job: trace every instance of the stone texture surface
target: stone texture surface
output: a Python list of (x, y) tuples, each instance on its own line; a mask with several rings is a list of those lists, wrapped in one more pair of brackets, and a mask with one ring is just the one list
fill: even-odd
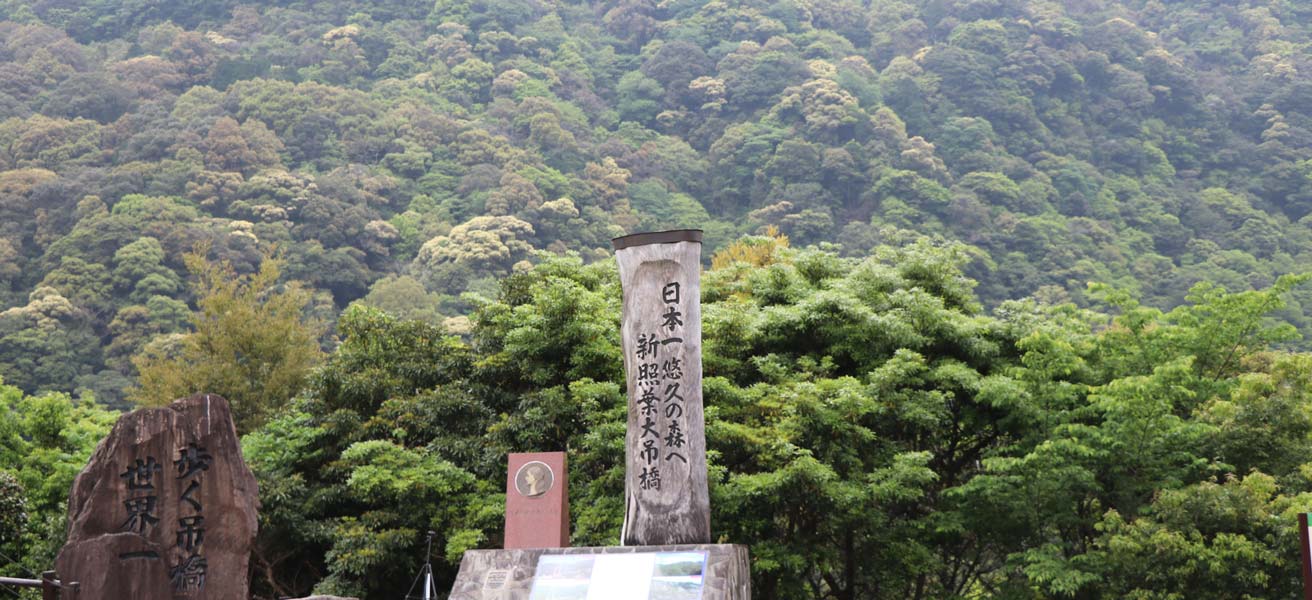
[(702, 600), (751, 600), (748, 548), (741, 545), (699, 544), (690, 545), (603, 547), (592, 547), (553, 549), (473, 550), (465, 552), (449, 600), (525, 600), (529, 598), (538, 557), (546, 554), (614, 554), (625, 553), (703, 551), (707, 553), (707, 562), (703, 585)]
[[(505, 539), (504, 548), (532, 548), (565, 547), (569, 545), (569, 510), (566, 454), (562, 452), (544, 452), (540, 453), (511, 453), (508, 459)], [(546, 474), (539, 473), (543, 468), (548, 470)]]
[(86, 468), (77, 476), (70, 495), (68, 540), (55, 561), (61, 580), (80, 582), (83, 598), (150, 600), (181, 598), (232, 600), (248, 598), (248, 559), (257, 529), (258, 491), (256, 480), (243, 460), (227, 400), (214, 394), (200, 394), (173, 402), (169, 407), (136, 410), (121, 417), (107, 438), (100, 443)]
[[(620, 542), (626, 545), (702, 544), (711, 542), (702, 388), (700, 295), (701, 243), (697, 241), (662, 241), (662, 233), (619, 237), (615, 244), (623, 294), (621, 334), (629, 406), (626, 442), (625, 519)], [(666, 239), (686, 240), (688, 231), (666, 232)], [(629, 238), (639, 238), (640, 245), (621, 244)]]

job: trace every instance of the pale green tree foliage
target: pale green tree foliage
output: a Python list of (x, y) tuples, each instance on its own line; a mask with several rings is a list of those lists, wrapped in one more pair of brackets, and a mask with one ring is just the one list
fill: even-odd
[(448, 235), (435, 237), (422, 246), (412, 264), (415, 275), (432, 289), (443, 291), (459, 291), (473, 278), (490, 274), (505, 274), (515, 262), (526, 259), (533, 248), (531, 243), (534, 233), (532, 225), (513, 216), (481, 216), (453, 228)]
[(132, 360), (140, 374), (140, 387), (132, 391), (132, 399), (141, 405), (158, 406), (195, 393), (216, 393), (230, 400), (239, 432), (252, 430), (300, 389), (311, 368), (321, 359), (318, 338), (320, 326), (305, 315), (311, 295), (295, 283), (279, 283), (281, 259), (266, 255), (256, 273), (238, 275), (227, 262), (213, 263), (206, 258), (204, 246), (185, 258), (194, 279), (193, 286), (198, 306), (190, 321), (195, 330), (182, 336), (177, 352), (162, 352), (149, 346)]

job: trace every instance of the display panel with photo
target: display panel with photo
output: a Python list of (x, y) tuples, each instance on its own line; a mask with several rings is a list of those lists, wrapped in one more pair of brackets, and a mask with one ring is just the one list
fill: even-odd
[(529, 600), (701, 600), (706, 559), (706, 552), (663, 552), (657, 553), (555, 555), (544, 555), (539, 558)]

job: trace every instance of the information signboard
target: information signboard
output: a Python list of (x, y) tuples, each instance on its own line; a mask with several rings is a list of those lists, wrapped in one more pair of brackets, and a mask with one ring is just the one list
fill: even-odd
[(703, 581), (708, 553), (700, 551), (681, 551), (677, 552), (650, 552), (619, 554), (544, 554), (538, 558), (529, 600), (703, 600)]

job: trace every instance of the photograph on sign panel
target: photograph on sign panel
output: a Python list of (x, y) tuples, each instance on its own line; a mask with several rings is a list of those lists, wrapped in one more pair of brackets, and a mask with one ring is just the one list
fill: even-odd
[(595, 561), (595, 555), (545, 555), (539, 559), (530, 594), (530, 600), (587, 600)]
[(685, 553), (662, 553), (657, 556), (650, 591), (649, 600), (700, 600), (702, 596), (703, 580), (706, 558), (705, 552), (687, 552)]

